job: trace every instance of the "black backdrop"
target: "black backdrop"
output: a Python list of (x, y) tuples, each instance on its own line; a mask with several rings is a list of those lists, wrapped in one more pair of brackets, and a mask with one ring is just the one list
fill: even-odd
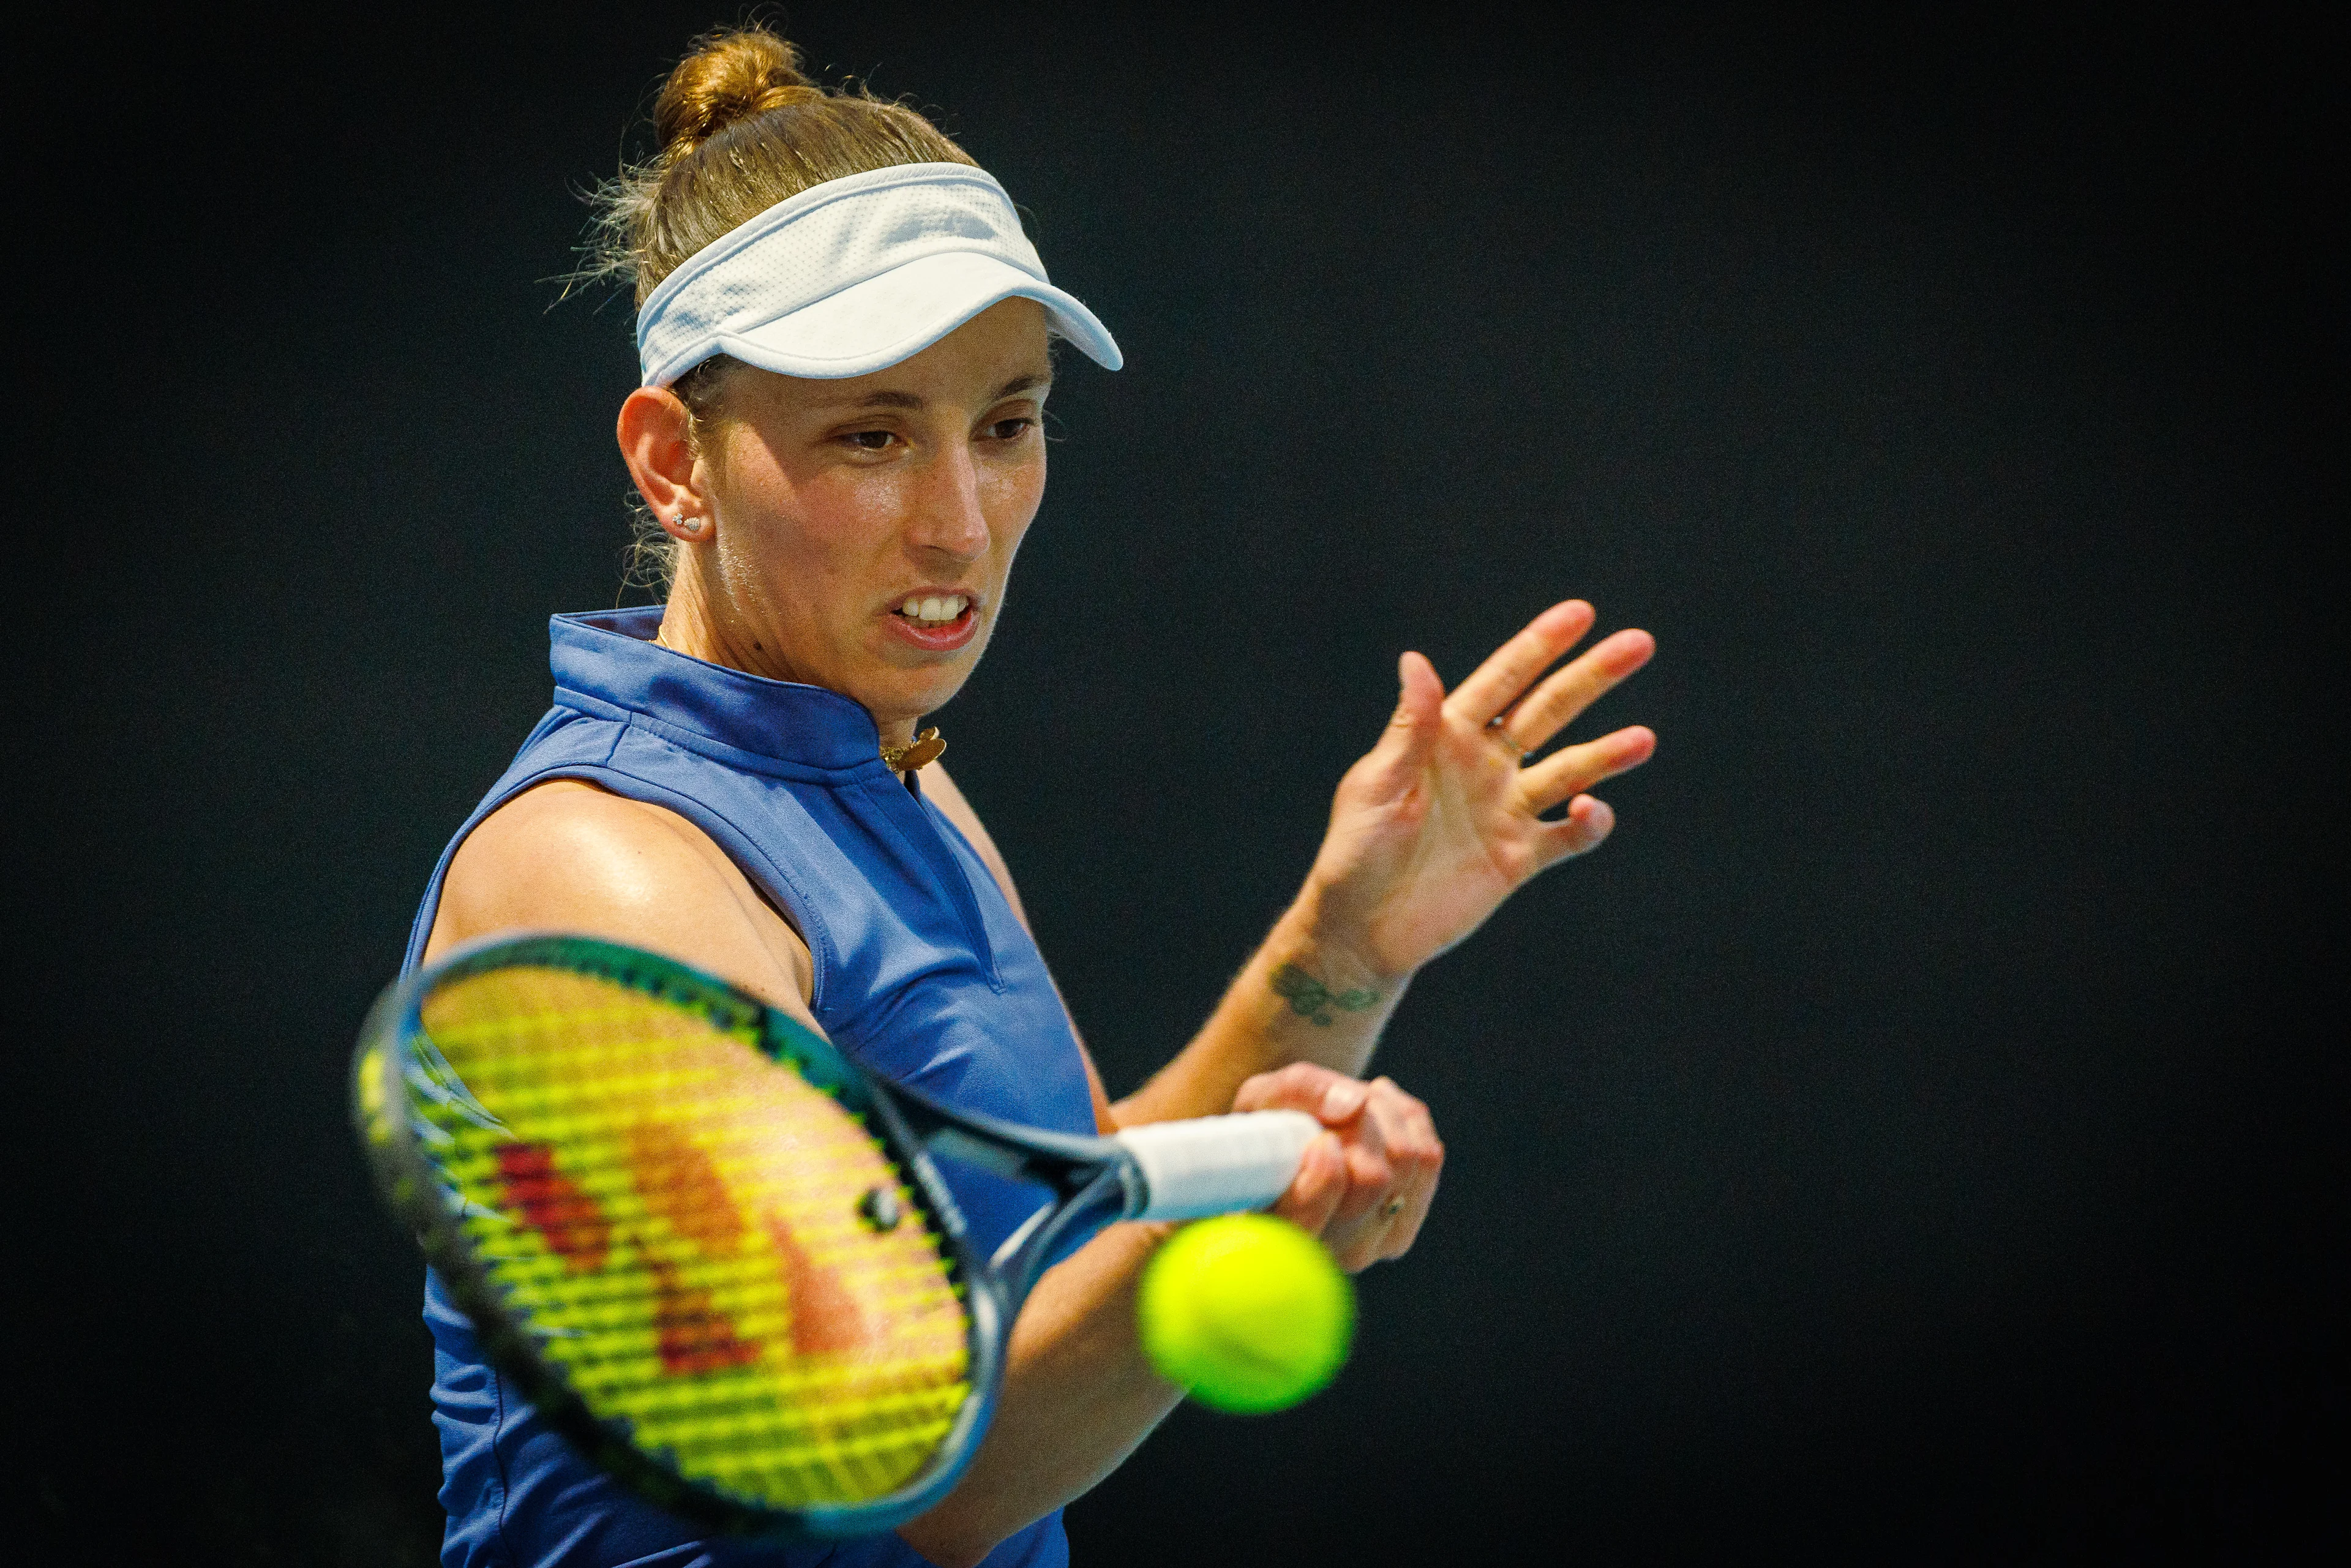
[[(1405, 645), (1454, 678), (1534, 610), (1570, 591), (1659, 636), (1658, 662), (1597, 716), (1659, 729), (1659, 759), (1614, 788), (1615, 840), (1529, 891), (1413, 988), (1379, 1063), (1432, 1103), (1451, 1157), (1422, 1247), (1364, 1278), (1360, 1354), (1339, 1387), (1293, 1415), (1251, 1423), (1183, 1412), (1070, 1517), (1081, 1562), (1405, 1561), (1434, 1536), (1462, 1554), (1741, 1557), (1798, 1546), (1911, 1559), (2202, 1542), (2251, 1552), (2319, 1523), (2343, 1409), (2330, 1279), (2342, 1082), (2303, 1019), (2332, 937), (2318, 898), (2340, 870), (2310, 736), (2341, 719), (2312, 653), (2335, 580), (2343, 410), (2321, 39), (2234, 23), (1937, 20), (1438, 6), (1375, 26), (1346, 7), (1314, 20), (808, 5), (787, 19), (814, 58), (940, 111), (1025, 206), (1054, 274), (1113, 323), (1131, 368), (1066, 367), (1051, 488), (989, 663), (941, 721), (1115, 1092), (1182, 1042), (1304, 870), (1337, 773), (1377, 732)], [(23, 40), (13, 98), (18, 691), (14, 1182), (20, 1512), (47, 1561), (422, 1563), (438, 1525), (416, 1260), (371, 1207), (340, 1120), (342, 1055), (442, 842), (545, 704), (544, 616), (613, 602), (623, 525), (610, 417), (633, 374), (625, 302), (552, 304), (593, 181), (707, 7), (642, 4), (619, 12), (127, 22)]]

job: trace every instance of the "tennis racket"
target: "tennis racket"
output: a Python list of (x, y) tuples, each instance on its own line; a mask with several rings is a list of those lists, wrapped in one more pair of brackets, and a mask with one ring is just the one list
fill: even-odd
[[(1179, 1218), (1267, 1207), (1285, 1190), (1319, 1124), (1301, 1112), (1270, 1112), (1149, 1125), (1102, 1138), (1053, 1134), (956, 1110), (866, 1073), (803, 1026), (726, 983), (653, 954), (584, 937), (534, 935), (465, 948), (389, 988), (369, 1017), (353, 1059), (354, 1120), (383, 1194), (475, 1326), (485, 1353), (589, 1458), (648, 1501), (706, 1528), (744, 1535), (841, 1537), (883, 1531), (925, 1510), (952, 1487), (985, 1432), (1003, 1375), (1006, 1341), (1019, 1307), (1058, 1243), (1077, 1228), (1117, 1218)], [(1051, 1196), (989, 1259), (979, 1259), (933, 1157), (940, 1155), (1043, 1186)]]

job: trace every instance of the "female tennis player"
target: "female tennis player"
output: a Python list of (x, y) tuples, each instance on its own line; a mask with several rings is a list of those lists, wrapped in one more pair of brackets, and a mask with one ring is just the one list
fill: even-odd
[[(1007, 865), (918, 724), (956, 695), (987, 647), (1047, 476), (1040, 418), (1054, 376), (1051, 338), (1115, 371), (1116, 343), (1084, 305), (1051, 285), (1002, 189), (924, 118), (900, 106), (810, 83), (788, 43), (758, 28), (707, 38), (673, 72), (654, 109), (661, 151), (606, 193), (610, 265), (635, 285), (643, 383), (622, 402), (617, 436), (670, 585), (664, 606), (555, 618), (555, 705), (443, 856), (418, 915), (407, 966), (502, 931), (563, 929), (653, 949), (734, 981), (820, 1031), (861, 1064), (967, 1108), (1071, 1133), (1238, 1110), (1299, 1108), (1326, 1125), (1277, 1211), (1311, 1230), (1350, 1270), (1406, 1251), (1428, 1211), (1443, 1155), (1426, 1108), (1387, 1079), (1359, 1076), (1408, 980), (1538, 873), (1603, 841), (1614, 818), (1586, 789), (1649, 757), (1655, 738), (1636, 727), (1525, 760), (1653, 651), (1646, 632), (1621, 631), (1552, 671), (1595, 619), (1581, 601), (1547, 610), (1448, 695), (1427, 659), (1405, 653), (1393, 721), (1338, 786), (1326, 838), (1299, 894), (1194, 1040), (1134, 1095), (1110, 1103), (1031, 938)], [(622, 1490), (573, 1452), (491, 1367), (436, 1279), (428, 1285), (450, 1564), (1066, 1563), (1060, 1509), (1116, 1467), (1179, 1399), (1139, 1351), (1132, 1291), (1165, 1226), (1123, 1223), (1087, 1239), (1046, 1274), (1017, 1324), (998, 1416), (965, 1478), (941, 1504), (889, 1536), (796, 1550), (709, 1540)], [(1026, 1215), (1035, 1199), (984, 1172), (948, 1171), (983, 1257)]]

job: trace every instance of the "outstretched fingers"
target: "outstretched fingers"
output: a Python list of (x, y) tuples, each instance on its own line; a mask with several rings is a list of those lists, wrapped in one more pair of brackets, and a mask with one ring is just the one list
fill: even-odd
[(1506, 727), (1512, 743), (1528, 752), (1538, 750), (1602, 695), (1645, 665), (1656, 652), (1655, 639), (1644, 630), (1627, 629), (1610, 635), (1549, 676), (1510, 712)]
[(1445, 702), (1446, 711), (1455, 718), (1482, 726), (1510, 707), (1538, 677), (1591, 629), (1596, 615), (1591, 603), (1573, 599), (1545, 611), (1486, 660)]

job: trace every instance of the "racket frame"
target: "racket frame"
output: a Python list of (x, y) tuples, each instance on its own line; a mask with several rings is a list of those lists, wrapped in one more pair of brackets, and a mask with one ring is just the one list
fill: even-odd
[[(952, 1489), (975, 1453), (1000, 1393), (1009, 1327), (1049, 1259), (1073, 1229), (1142, 1211), (1145, 1184), (1134, 1157), (1112, 1140), (1050, 1133), (956, 1108), (861, 1070), (816, 1032), (730, 983), (671, 959), (598, 938), (556, 934), (496, 936), (466, 945), (390, 987), (369, 1013), (352, 1058), (352, 1118), (380, 1192), (473, 1324), (485, 1355), (584, 1457), (643, 1500), (689, 1522), (732, 1535), (779, 1540), (838, 1539), (884, 1532), (930, 1509)], [(779, 1511), (747, 1504), (685, 1477), (635, 1446), (623, 1421), (595, 1416), (492, 1279), (463, 1228), (463, 1211), (420, 1139), (409, 1111), (410, 1063), (417, 1059), (423, 1000), (441, 984), (507, 967), (547, 967), (595, 976), (704, 1012), (729, 1034), (756, 1028), (758, 1050), (836, 1100), (878, 1138), (941, 1249), (950, 1282), (966, 1306), (968, 1394), (932, 1458), (898, 1490), (866, 1502)], [(967, 1223), (933, 1157), (934, 1151), (1054, 1193), (983, 1265), (974, 1249)], [(420, 1064), (427, 1080), (457, 1077), (445, 1062)]]

